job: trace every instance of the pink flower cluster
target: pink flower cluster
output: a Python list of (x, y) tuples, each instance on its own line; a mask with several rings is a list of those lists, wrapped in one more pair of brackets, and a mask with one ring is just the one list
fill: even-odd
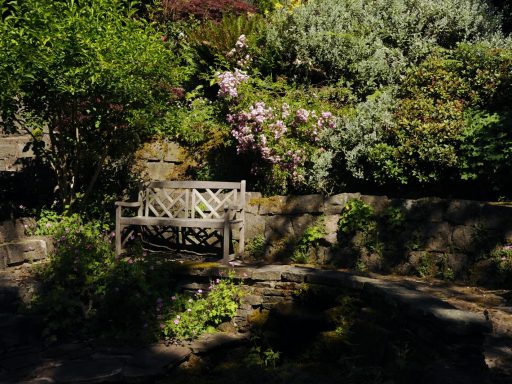
[[(237, 140), (237, 153), (244, 153), (251, 152), (258, 153), (262, 159), (269, 161), (271, 163), (277, 163), (280, 159), (274, 153), (268, 145), (268, 139), (264, 132), (264, 123), (274, 118), (274, 113), (272, 107), (267, 107), (264, 102), (258, 102), (249, 107), (249, 111), (227, 116), (227, 121), (234, 126), (232, 133), (233, 137)], [(276, 132), (282, 132), (282, 128), (277, 128)], [(283, 122), (282, 127), (286, 128)]]
[(224, 98), (230, 97), (231, 98), (235, 98), (238, 96), (238, 92), (237, 87), (243, 82), (248, 81), (249, 77), (244, 71), (240, 71), (240, 70), (236, 68), (234, 72), (227, 71), (219, 74), (217, 76), (218, 83), (220, 88), (218, 92), (218, 96)]
[[(298, 169), (303, 166), (307, 157), (304, 150), (289, 150), (291, 144), (294, 147), (302, 145), (303, 140), (318, 141), (319, 130), (334, 124), (334, 118), (330, 112), (322, 112), (321, 116), (317, 117), (316, 112), (303, 109), (299, 109), (292, 114), (290, 106), (284, 102), (280, 109), (275, 110), (263, 102), (257, 102), (246, 111), (229, 115), (227, 119), (232, 126), (232, 134), (237, 142), (237, 153), (254, 153), (262, 160), (268, 164), (275, 164), (289, 173), (295, 181), (299, 175)], [(264, 171), (264, 167), (256, 164), (251, 168), (254, 175)], [(282, 144), (281, 140), (286, 140)]]

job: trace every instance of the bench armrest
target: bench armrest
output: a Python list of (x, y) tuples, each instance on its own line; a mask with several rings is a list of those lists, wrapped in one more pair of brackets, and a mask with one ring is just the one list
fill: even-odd
[(130, 202), (118, 201), (114, 203), (117, 207), (121, 207), (136, 208), (141, 206), (141, 202)]

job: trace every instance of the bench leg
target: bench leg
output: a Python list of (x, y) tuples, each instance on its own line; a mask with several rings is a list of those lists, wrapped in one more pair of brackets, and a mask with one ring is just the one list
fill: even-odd
[(116, 216), (115, 243), (115, 253), (118, 257), (121, 253), (122, 249), (121, 234), (122, 230), (120, 222), (121, 216), (121, 207), (118, 206), (116, 210)]
[(229, 222), (225, 221), (224, 225), (223, 234), (223, 262), (224, 264), (228, 264), (230, 260), (229, 259), (229, 255), (230, 235), (230, 231)]
[(115, 252), (116, 256), (119, 256), (121, 254), (122, 250), (122, 244), (121, 237), (122, 229), (120, 226), (116, 226), (115, 239)]
[(245, 247), (245, 230), (243, 222), (241, 226), (240, 225), (239, 238), (239, 243), (238, 252), (240, 255), (243, 254)]

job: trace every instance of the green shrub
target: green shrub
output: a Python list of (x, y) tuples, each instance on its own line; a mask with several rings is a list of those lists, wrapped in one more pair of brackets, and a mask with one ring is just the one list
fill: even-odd
[(465, 129), (462, 135), (461, 152), (461, 178), (467, 180), (477, 180), (500, 193), (506, 193), (510, 190), (511, 182), (508, 173), (512, 167), (512, 133), (510, 129), (512, 125), (512, 111), (501, 113), (492, 113), (475, 110), (468, 110), (465, 115)]
[(136, 251), (120, 259), (115, 257), (113, 249), (113, 232), (109, 232), (109, 226), (98, 221), (85, 221), (80, 215), (62, 216), (50, 211), (44, 211), (35, 231), (38, 235), (52, 236), (55, 240), (55, 250), (50, 256), (48, 264), (43, 265), (39, 273), (39, 278), (42, 284), (41, 293), (33, 302), (33, 310), (43, 316), (46, 335), (50, 341), (67, 336), (92, 336), (111, 337), (124, 340), (153, 340), (160, 333), (158, 314), (154, 312), (154, 304), (159, 297), (163, 297), (174, 287), (174, 265), (170, 262)]
[(499, 32), (501, 28), (501, 18), (483, 1), (455, 0), (391, 0), (366, 2), (345, 0), (324, 0), (320, 1), (310, 1), (292, 10), (283, 9), (274, 13), (266, 34), (267, 56), (275, 58), (272, 66), (301, 79), (311, 81), (343, 79), (353, 85), (358, 94), (370, 94), (381, 85), (397, 83), (407, 66), (423, 58), (437, 45), (450, 48), (460, 41), (469, 41)]
[(324, 238), (326, 233), (324, 218), (320, 216), (314, 224), (306, 228), (299, 242), (294, 250), (291, 260), (296, 263), (306, 263), (309, 261), (310, 251), (319, 245)]
[(74, 332), (81, 333), (83, 321), (93, 316), (105, 292), (107, 275), (114, 262), (114, 255), (111, 244), (112, 239), (108, 226), (97, 221), (85, 222), (77, 213), (70, 216), (62, 216), (50, 211), (43, 211), (41, 218), (38, 222), (35, 234), (40, 235), (52, 236), (55, 240), (55, 251), (50, 256), (49, 262), (41, 271), (40, 277), (43, 283), (44, 294), (38, 297), (34, 303), (35, 309), (43, 312), (48, 335), (58, 332)]
[(259, 235), (257, 236), (256, 236), (252, 239), (246, 244), (245, 249), (251, 256), (257, 259), (263, 258), (267, 245), (266, 241), (263, 235)]
[(359, 199), (350, 199), (343, 207), (338, 224), (338, 231), (345, 235), (352, 235), (358, 231), (365, 231), (375, 226), (375, 215), (372, 207)]
[(492, 177), (484, 176), (487, 172), (498, 180), (511, 161), (507, 145), (510, 139), (507, 130), (510, 106), (502, 104), (511, 88), (511, 50), (492, 48), (482, 43), (473, 45), (461, 44), (454, 50), (435, 53), (417, 67), (411, 69), (396, 95), (397, 103), (393, 110), (393, 124), (389, 124), (378, 139), (366, 146), (362, 173), (367, 180), (372, 178), (368, 175), (373, 174), (373, 179), (383, 184), (391, 182), (406, 185), (426, 185), (442, 181), (482, 178), (483, 182), (491, 183)]

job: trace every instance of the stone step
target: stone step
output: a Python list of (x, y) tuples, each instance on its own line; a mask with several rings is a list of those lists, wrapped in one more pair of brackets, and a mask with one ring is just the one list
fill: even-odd
[(36, 344), (41, 341), (42, 323), (40, 317), (8, 313), (0, 313), (0, 351), (25, 345)]
[(0, 244), (0, 270), (4, 270), (14, 266), (22, 264), (26, 262), (31, 262), (44, 259), (48, 256), (49, 252), (48, 242), (42, 238), (27, 238)]

